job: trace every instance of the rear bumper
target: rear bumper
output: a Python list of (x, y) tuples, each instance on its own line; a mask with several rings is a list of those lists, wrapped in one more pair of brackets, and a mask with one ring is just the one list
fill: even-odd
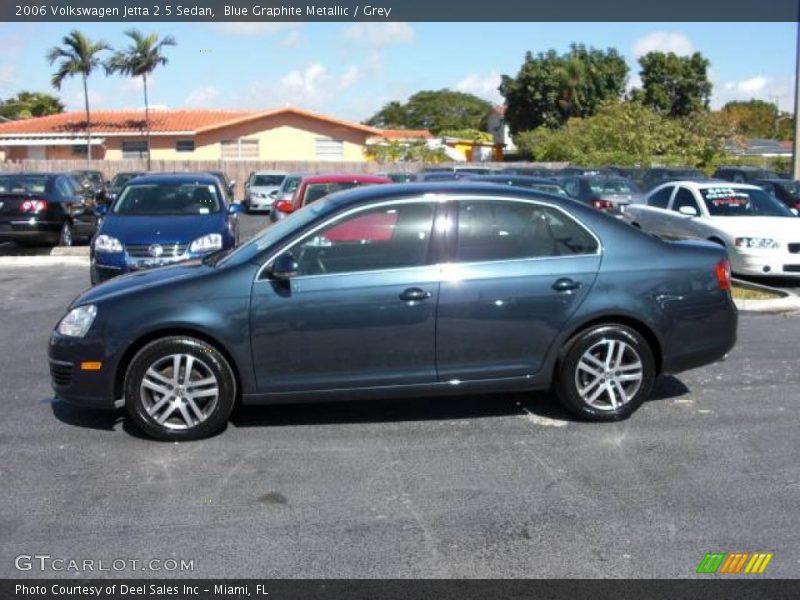
[(691, 322), (691, 329), (683, 331), (669, 344), (670, 351), (664, 353), (661, 374), (672, 374), (704, 366), (724, 359), (736, 344), (738, 332), (738, 312), (733, 303), (732, 299), (728, 299), (728, 305), (720, 308), (714, 315), (704, 318), (697, 318)]
[(52, 221), (20, 220), (6, 220), (0, 224), (0, 241), (58, 242), (63, 223)]

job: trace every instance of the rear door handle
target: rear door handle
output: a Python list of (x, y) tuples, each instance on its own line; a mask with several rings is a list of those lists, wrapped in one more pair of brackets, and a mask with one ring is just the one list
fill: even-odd
[(404, 301), (418, 301), (427, 299), (431, 297), (431, 292), (423, 290), (421, 288), (414, 287), (404, 290), (400, 295), (400, 299)]
[(552, 288), (559, 292), (566, 292), (576, 290), (581, 286), (581, 282), (574, 280), (570, 278), (559, 278), (553, 283)]

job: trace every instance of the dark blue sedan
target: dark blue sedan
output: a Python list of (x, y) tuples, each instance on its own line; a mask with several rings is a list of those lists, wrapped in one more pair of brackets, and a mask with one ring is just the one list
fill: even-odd
[(91, 280), (93, 284), (121, 274), (201, 257), (210, 253), (234, 247), (237, 241), (239, 206), (228, 202), (217, 178), (211, 175), (183, 174), (142, 175), (130, 181), (108, 211), (103, 211), (102, 222), (91, 244)]
[(334, 194), (293, 214), (235, 250), (111, 280), (77, 297), (53, 332), (48, 349), (52, 381), (57, 396), (71, 403), (110, 409), (124, 403), (129, 419), (153, 438), (176, 440), (196, 439), (221, 430), (236, 403), (259, 404), (521, 390), (555, 389), (563, 404), (578, 418), (603, 422), (626, 418), (647, 398), (658, 375), (702, 366), (723, 358), (736, 342), (737, 313), (730, 295), (730, 271), (724, 248), (707, 242), (664, 242), (580, 203), (524, 189), (487, 184), (455, 183), (375, 186)]

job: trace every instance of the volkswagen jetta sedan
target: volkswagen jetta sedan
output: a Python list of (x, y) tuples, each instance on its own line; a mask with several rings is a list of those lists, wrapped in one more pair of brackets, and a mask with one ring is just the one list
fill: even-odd
[(116, 278), (85, 292), (71, 304), (49, 339), (49, 362), (56, 396), (72, 403), (109, 409), (123, 404), (131, 421), (152, 437), (169, 440), (201, 439), (222, 429), (236, 403), (259, 404), (548, 389), (554, 388), (566, 408), (579, 418), (603, 422), (626, 418), (648, 397), (656, 376), (705, 365), (723, 358), (736, 342), (737, 314), (730, 295), (729, 270), (724, 248), (707, 242), (665, 242), (574, 201), (515, 187), (460, 182), (371, 186), (330, 195), (299, 210), (233, 251)]

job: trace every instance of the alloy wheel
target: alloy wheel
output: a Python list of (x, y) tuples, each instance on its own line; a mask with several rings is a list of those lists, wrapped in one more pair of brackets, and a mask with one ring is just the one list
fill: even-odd
[(604, 411), (615, 411), (630, 401), (640, 389), (644, 375), (644, 369), (641, 358), (633, 346), (619, 339), (602, 339), (591, 346), (583, 353), (575, 369), (575, 384), (579, 395), (586, 404), (597, 410)]

